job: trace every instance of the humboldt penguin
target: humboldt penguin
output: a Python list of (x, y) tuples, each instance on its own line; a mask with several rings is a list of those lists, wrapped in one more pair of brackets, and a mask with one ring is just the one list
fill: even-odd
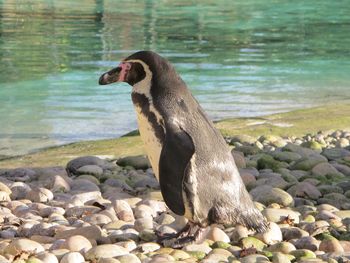
[(155, 175), (159, 181), (162, 195), (166, 204), (175, 214), (184, 216), (188, 219), (188, 223), (180, 232), (173, 236), (169, 235), (160, 239), (163, 244), (176, 248), (200, 240), (206, 227), (212, 224), (240, 224), (259, 232), (265, 231), (267, 227), (266, 221), (251, 199), (243, 183), (230, 150), (224, 138), (215, 127), (174, 68), (165, 58), (151, 51), (141, 51), (131, 55), (125, 59), (115, 68), (101, 75), (99, 84), (104, 85), (116, 82), (126, 82), (132, 86), (131, 96), (137, 115), (139, 131)]

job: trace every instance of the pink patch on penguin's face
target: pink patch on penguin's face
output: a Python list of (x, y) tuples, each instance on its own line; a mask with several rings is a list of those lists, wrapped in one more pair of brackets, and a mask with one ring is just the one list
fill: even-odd
[(126, 77), (128, 72), (131, 68), (131, 63), (125, 62), (121, 62), (118, 67), (122, 68), (121, 69), (119, 76), (119, 77), (118, 81), (122, 82), (126, 81)]

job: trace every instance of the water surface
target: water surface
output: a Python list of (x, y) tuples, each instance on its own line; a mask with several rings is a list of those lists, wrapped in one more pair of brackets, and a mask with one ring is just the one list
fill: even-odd
[(244, 116), (256, 116), (350, 99), (350, 5), (348, 0), (329, 1), (325, 0), (293, 1), (285, 0), (263, 1), (259, 0), (173, 1), (158, 1), (154, 0), (134, 1), (93, 0), (79, 1), (55, 0), (19, 1), (0, 0), (0, 154), (18, 154), (41, 147), (66, 143), (74, 141), (117, 137), (137, 127), (130, 97), (130, 87), (123, 85), (98, 86), (97, 81), (101, 73), (115, 66), (123, 58), (138, 50), (153, 50), (160, 53), (171, 61), (191, 89), (195, 96), (213, 119)]

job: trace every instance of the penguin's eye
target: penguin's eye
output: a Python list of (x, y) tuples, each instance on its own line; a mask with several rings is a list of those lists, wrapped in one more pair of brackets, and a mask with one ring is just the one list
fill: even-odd
[(143, 67), (140, 63), (132, 63), (131, 68), (127, 77), (128, 83), (131, 85), (133, 85), (141, 81), (146, 77), (146, 73)]

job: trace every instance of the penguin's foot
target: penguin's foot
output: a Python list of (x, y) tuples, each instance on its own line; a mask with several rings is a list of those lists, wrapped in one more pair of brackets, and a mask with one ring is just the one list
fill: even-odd
[(202, 238), (206, 228), (199, 227), (199, 226), (190, 222), (178, 233), (172, 235), (168, 235), (160, 240), (158, 239), (160, 242), (164, 247), (181, 248), (186, 245), (188, 245), (200, 241)]

